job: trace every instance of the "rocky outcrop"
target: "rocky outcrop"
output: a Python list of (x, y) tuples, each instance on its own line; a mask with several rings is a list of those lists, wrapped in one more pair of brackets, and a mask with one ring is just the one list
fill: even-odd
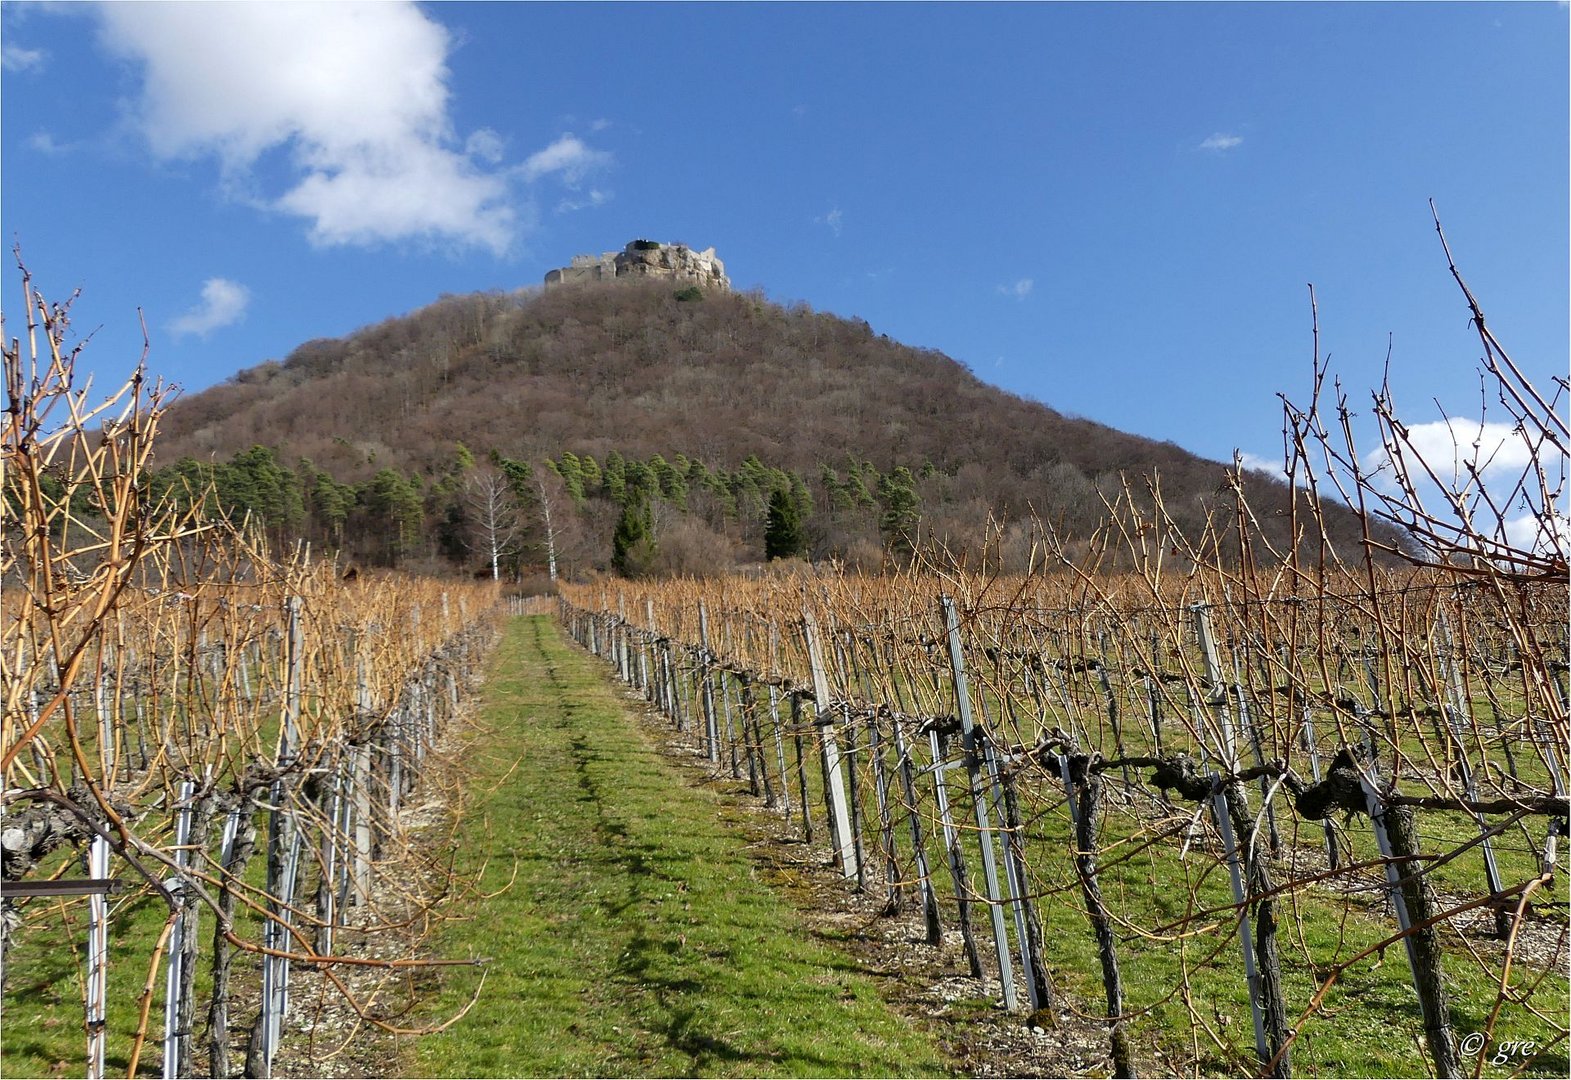
[(631, 241), (621, 252), (575, 256), (569, 266), (551, 271), (545, 275), (545, 286), (609, 280), (619, 277), (650, 277), (667, 279), (722, 291), (730, 290), (730, 279), (726, 276), (723, 262), (716, 256), (714, 247), (699, 252), (681, 244), (667, 244), (644, 240)]

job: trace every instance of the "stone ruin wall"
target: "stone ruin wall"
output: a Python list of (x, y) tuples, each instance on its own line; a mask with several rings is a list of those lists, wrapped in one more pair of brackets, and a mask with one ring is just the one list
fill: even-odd
[(689, 283), (722, 291), (729, 291), (731, 284), (723, 265), (712, 247), (700, 252), (681, 244), (666, 244), (635, 240), (619, 252), (575, 256), (569, 266), (547, 272), (544, 283), (548, 288), (560, 285), (609, 280), (619, 277), (651, 277)]

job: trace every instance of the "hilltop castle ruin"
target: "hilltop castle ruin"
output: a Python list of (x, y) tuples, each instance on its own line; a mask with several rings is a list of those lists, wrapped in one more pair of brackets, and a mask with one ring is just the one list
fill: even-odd
[(721, 260), (717, 258), (713, 247), (697, 252), (682, 244), (667, 244), (640, 239), (629, 242), (621, 252), (575, 256), (569, 266), (548, 272), (543, 280), (546, 287), (611, 279), (629, 276), (663, 278), (728, 292), (731, 284)]

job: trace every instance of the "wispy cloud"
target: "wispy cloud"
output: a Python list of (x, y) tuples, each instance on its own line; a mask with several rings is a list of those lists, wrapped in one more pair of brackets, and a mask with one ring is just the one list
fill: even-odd
[(1198, 149), (1206, 151), (1223, 152), (1231, 150), (1242, 144), (1245, 139), (1241, 136), (1234, 134), (1217, 132), (1209, 136), (1199, 144)]
[(494, 164), (500, 162), (504, 156), (506, 145), (505, 139), (492, 129), (482, 128), (470, 134), (465, 141), (465, 152), (468, 156)]
[(40, 130), (29, 136), (27, 140), (28, 147), (40, 153), (50, 156), (55, 156), (67, 153), (71, 148), (70, 143), (61, 143), (48, 131)]
[(6, 42), (0, 49), (0, 65), (5, 71), (18, 73), (42, 71), (47, 64), (50, 55), (43, 49), (32, 49)]
[(1021, 278), (1011, 284), (997, 286), (996, 290), (999, 294), (1012, 297), (1018, 300), (1022, 300), (1032, 293), (1034, 285), (1033, 278)]
[(529, 156), (519, 170), (525, 179), (532, 181), (556, 174), (565, 184), (577, 185), (591, 172), (610, 164), (612, 157), (609, 153), (592, 149), (573, 133), (566, 133), (546, 147)]
[(170, 331), (177, 339), (189, 336), (205, 337), (216, 330), (236, 323), (243, 318), (250, 301), (250, 292), (245, 286), (224, 278), (215, 277), (207, 280), (202, 287), (200, 303), (170, 323)]
[[(506, 171), (496, 167), (497, 143), (485, 136), (466, 146), (454, 131), (449, 111), (449, 33), (410, 2), (358, 4), (105, 4), (97, 7), (104, 46), (143, 65), (143, 80), (129, 117), (159, 158), (217, 158), (229, 193), (307, 221), (309, 238), (318, 245), (375, 245), (389, 241), (434, 240), (507, 252), (518, 226)], [(285, 149), (290, 173), (282, 194), (260, 193), (256, 165), (264, 153)]]
[(829, 228), (835, 237), (839, 237), (842, 232), (844, 215), (839, 207), (835, 206), (823, 215), (815, 216), (812, 220), (814, 224), (822, 224)]
[(597, 208), (606, 204), (613, 198), (613, 193), (596, 188), (581, 197), (571, 196), (560, 201), (555, 208), (556, 213), (560, 214), (573, 212), (585, 209)]

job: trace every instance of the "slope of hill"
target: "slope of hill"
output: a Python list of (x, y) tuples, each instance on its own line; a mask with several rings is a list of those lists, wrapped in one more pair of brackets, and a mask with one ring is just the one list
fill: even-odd
[[(257, 445), (273, 448), (281, 466), (311, 463), (296, 479), (309, 500), (314, 474), (365, 494), (389, 469), (406, 477), (424, 502), (425, 553), (436, 554), (440, 526), (462, 526), (455, 476), (472, 456), (539, 465), (567, 454), (586, 461), (668, 459), (729, 476), (753, 458), (785, 485), (796, 481), (813, 555), (866, 554), (889, 507), (877, 494), (877, 478), (905, 466), (914, 480), (924, 532), (959, 539), (978, 536), (989, 510), (1006, 522), (1033, 512), (1073, 533), (1089, 531), (1102, 516), (1097, 491), (1114, 491), (1120, 474), (1160, 474), (1168, 508), (1178, 522), (1197, 531), (1220, 496), (1224, 467), (1168, 443), (1158, 443), (1061, 413), (986, 384), (946, 355), (889, 341), (862, 322), (768, 301), (756, 294), (683, 291), (663, 282), (622, 280), (537, 291), (449, 296), (409, 316), (385, 320), (342, 339), (313, 341), (176, 404), (164, 423), (160, 464), (184, 457), (222, 462)], [(758, 557), (767, 491), (741, 505), (698, 508), (674, 498), (667, 521), (699, 514), (708, 530), (731, 543), (733, 557)], [(595, 510), (593, 484), (571, 516), (585, 530), (583, 564), (605, 564), (618, 508)], [(1261, 473), (1248, 480), (1257, 512), (1285, 506), (1287, 488)], [(855, 480), (869, 495), (848, 499), (835, 487)]]

